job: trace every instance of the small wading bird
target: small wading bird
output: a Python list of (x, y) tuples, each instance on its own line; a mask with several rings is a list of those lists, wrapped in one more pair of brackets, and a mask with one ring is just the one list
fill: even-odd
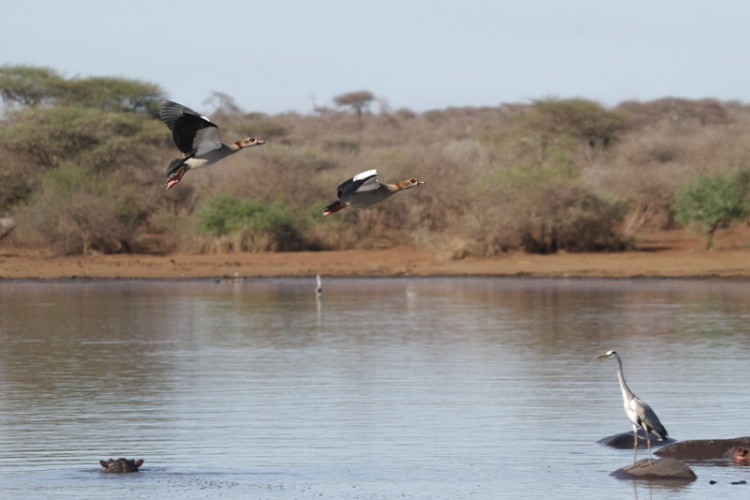
[(618, 364), (618, 369), (617, 373), (623, 400), (625, 412), (633, 427), (634, 439), (634, 466), (636, 462), (638, 443), (637, 429), (640, 427), (645, 431), (648, 446), (649, 456), (649, 466), (652, 462), (651, 457), (651, 449), (649, 433), (653, 433), (659, 441), (666, 439), (668, 433), (651, 407), (636, 396), (629, 388), (624, 378), (621, 359), (616, 351), (611, 350), (596, 357), (598, 359), (614, 358)]
[(319, 298), (321, 296), (323, 291), (321, 278), (319, 274), (317, 274), (316, 277), (316, 287), (315, 292), (316, 290), (316, 294)]
[(172, 132), (173, 139), (177, 147), (185, 156), (181, 159), (175, 159), (170, 162), (167, 169), (165, 186), (167, 190), (178, 183), (189, 169), (207, 167), (228, 156), (248, 147), (263, 145), (265, 141), (253, 136), (227, 144), (221, 142), (218, 131), (218, 126), (210, 121), (207, 117), (201, 115), (189, 108), (171, 101), (166, 101), (162, 106), (159, 113), (159, 117)]
[(423, 181), (413, 178), (391, 184), (379, 182), (377, 170), (369, 170), (356, 175), (340, 184), (337, 189), (337, 195), (339, 199), (329, 204), (324, 210), (323, 215), (329, 215), (345, 208), (350, 205), (354, 207), (364, 208), (383, 200), (400, 191), (423, 185)]

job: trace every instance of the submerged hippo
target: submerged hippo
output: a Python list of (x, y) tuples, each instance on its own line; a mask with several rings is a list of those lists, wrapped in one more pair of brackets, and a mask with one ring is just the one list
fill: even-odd
[[(750, 436), (726, 439), (692, 440), (680, 441), (664, 447), (657, 451), (655, 454), (661, 457), (670, 457), (682, 460), (698, 461), (724, 459), (722, 458), (729, 457), (738, 464), (737, 459), (743, 457), (743, 450), (750, 448)], [(739, 453), (737, 458), (731, 455)]]
[(103, 468), (104, 466), (104, 472), (121, 473), (138, 472), (139, 467), (143, 465), (144, 461), (143, 459), (133, 460), (134, 459), (119, 458), (115, 460), (110, 458), (108, 461), (101, 460), (100, 463)]

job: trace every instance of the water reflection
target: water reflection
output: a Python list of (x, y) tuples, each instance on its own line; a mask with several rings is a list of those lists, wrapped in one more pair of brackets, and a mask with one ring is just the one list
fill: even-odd
[[(281, 497), (380, 495), (391, 496), (466, 497), (525, 496), (541, 487), (554, 489), (564, 498), (668, 498), (668, 489), (619, 484), (607, 476), (632, 456), (592, 444), (600, 437), (630, 429), (621, 408), (614, 366), (591, 362), (595, 354), (616, 348), (623, 356), (630, 385), (653, 406), (675, 438), (734, 437), (748, 433), (742, 410), (750, 403), (743, 375), (750, 344), (747, 327), (750, 305), (746, 283), (729, 281), (436, 279), (326, 279), (324, 295), (316, 296), (314, 279), (269, 280), (0, 283), (0, 474), (6, 493), (38, 491), (43, 498), (58, 490), (118, 496), (111, 481), (91, 478), (99, 459), (120, 456), (146, 459), (145, 472), (137, 482), (116, 483), (122, 495), (142, 491), (192, 491), (214, 483), (241, 496), (256, 494)], [(704, 469), (704, 477), (735, 478), (737, 468)], [(699, 483), (685, 487), (681, 495), (703, 498), (707, 493)]]

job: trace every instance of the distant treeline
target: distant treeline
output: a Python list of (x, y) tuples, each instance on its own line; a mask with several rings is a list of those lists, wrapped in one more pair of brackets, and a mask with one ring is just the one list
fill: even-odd
[[(3, 244), (45, 248), (58, 253), (206, 251), (288, 251), (308, 249), (378, 248), (404, 244), (424, 246), (445, 257), (488, 256), (518, 250), (537, 252), (617, 251), (637, 246), (640, 230), (699, 223), (710, 240), (716, 231), (748, 216), (750, 209), (750, 107), (741, 103), (668, 98), (647, 102), (625, 102), (611, 109), (586, 99), (542, 99), (530, 103), (478, 108), (454, 108), (417, 113), (406, 109), (390, 110), (382, 100), (377, 111), (369, 109), (376, 100), (370, 91), (357, 91), (337, 97), (332, 108), (317, 108), (310, 114), (286, 113), (272, 116), (241, 110), (230, 96), (214, 92), (210, 115), (227, 143), (252, 134), (267, 140), (265, 146), (237, 154), (208, 169), (190, 172), (177, 187), (164, 191), (165, 165), (179, 154), (166, 127), (156, 118), (161, 102), (167, 97), (158, 85), (121, 78), (66, 79), (51, 69), (25, 66), (0, 66), (0, 93), (5, 109), (0, 126), (0, 234)], [(420, 177), (426, 186), (397, 195), (369, 209), (349, 209), (324, 218), (321, 209), (336, 196), (336, 185), (355, 174), (374, 167), (385, 182)]]

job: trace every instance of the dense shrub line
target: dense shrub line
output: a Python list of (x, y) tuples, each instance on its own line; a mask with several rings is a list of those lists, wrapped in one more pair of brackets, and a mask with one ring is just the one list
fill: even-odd
[[(119, 78), (66, 79), (50, 69), (19, 66), (0, 67), (0, 95), (6, 107), (0, 126), (0, 217), (13, 217), (16, 229), (3, 240), (19, 245), (39, 245), (61, 253), (188, 250), (193, 251), (280, 251), (385, 247), (407, 243), (423, 245), (448, 256), (493, 255), (516, 250), (543, 252), (617, 251), (634, 247), (643, 228), (698, 224), (706, 232), (709, 246), (716, 231), (748, 216), (750, 108), (740, 103), (667, 98), (649, 102), (625, 102), (611, 109), (586, 99), (550, 99), (482, 108), (455, 108), (416, 113), (406, 109), (369, 111), (375, 95), (364, 90), (338, 96), (336, 109), (319, 107), (309, 114), (287, 113), (271, 116), (243, 111), (227, 95), (215, 94), (218, 105), (212, 113), (226, 141), (254, 133), (268, 141), (262, 150), (236, 155), (207, 170), (191, 172), (175, 189), (163, 191), (164, 166), (175, 153), (168, 130), (154, 117), (164, 95), (157, 85)], [(337, 184), (357, 172), (376, 167), (385, 181), (417, 177), (427, 180), (424, 189), (398, 195), (374, 207), (322, 217), (322, 207), (334, 198)]]

